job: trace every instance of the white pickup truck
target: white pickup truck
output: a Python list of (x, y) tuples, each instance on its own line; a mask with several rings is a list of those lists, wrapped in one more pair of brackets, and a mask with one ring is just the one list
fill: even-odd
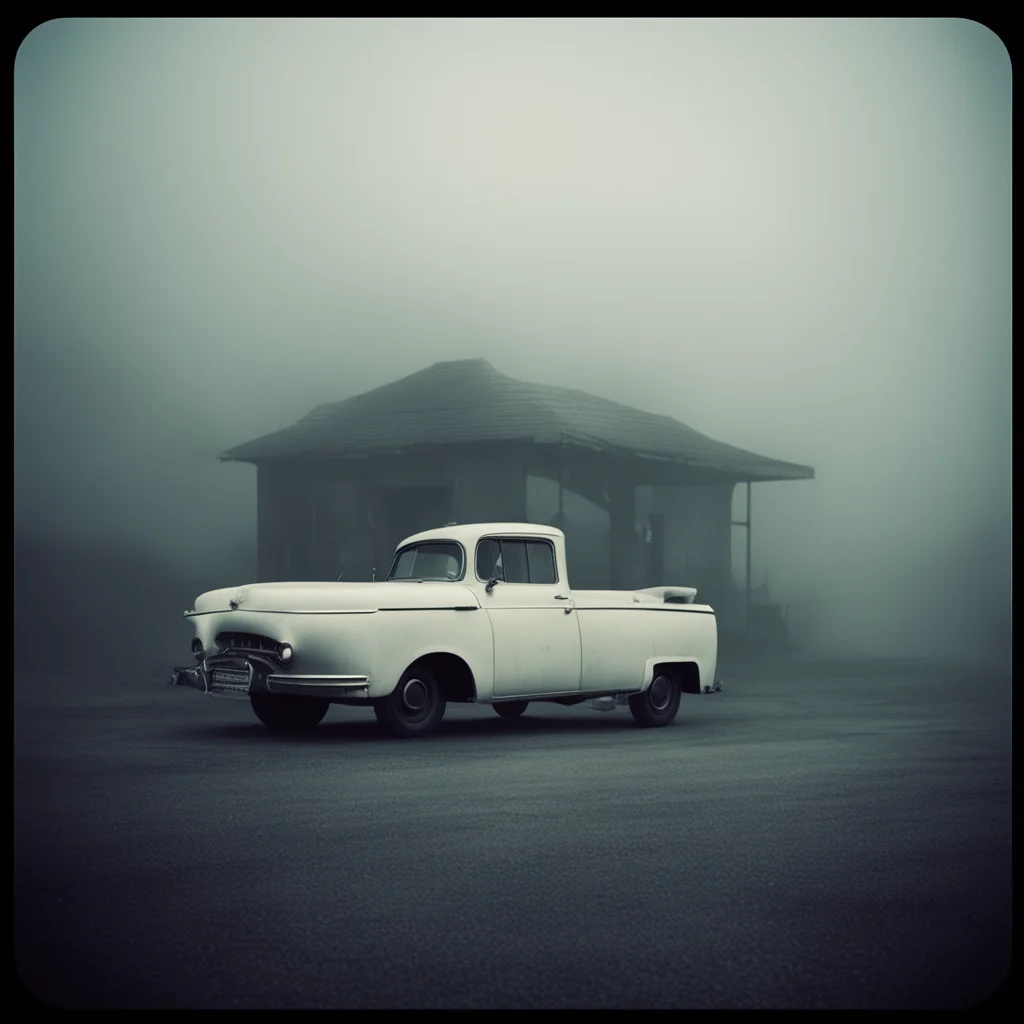
[(518, 718), (531, 702), (592, 703), (598, 709), (627, 704), (637, 724), (662, 727), (675, 719), (681, 695), (718, 692), (716, 619), (712, 608), (694, 602), (696, 590), (685, 587), (660, 587), (634, 591), (572, 591), (568, 586), (563, 532), (555, 528), (519, 523), (448, 525), (409, 537), (400, 544), (386, 579), (375, 583), (309, 582), (254, 584), (202, 593), (186, 616), (196, 631), (191, 645), (196, 664), (175, 670), (170, 681), (215, 695), (248, 699), (258, 719), (273, 729), (303, 729), (320, 723), (331, 703), (372, 706), (380, 723), (399, 737), (422, 736), (436, 730), (448, 702), (490, 704), (503, 718)]

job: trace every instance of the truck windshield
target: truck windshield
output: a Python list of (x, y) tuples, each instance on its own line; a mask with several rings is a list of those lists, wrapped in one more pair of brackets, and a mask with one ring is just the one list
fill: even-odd
[(463, 577), (464, 555), (461, 545), (453, 542), (426, 542), (418, 544), (410, 545), (399, 550), (386, 580), (457, 580)]

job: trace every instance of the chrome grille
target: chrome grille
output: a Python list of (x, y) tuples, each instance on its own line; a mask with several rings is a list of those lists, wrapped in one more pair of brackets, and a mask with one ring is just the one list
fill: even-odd
[(224, 652), (230, 649), (239, 651), (268, 654), (276, 657), (279, 653), (281, 644), (273, 639), (256, 634), (225, 632), (217, 635), (216, 642), (220, 651)]

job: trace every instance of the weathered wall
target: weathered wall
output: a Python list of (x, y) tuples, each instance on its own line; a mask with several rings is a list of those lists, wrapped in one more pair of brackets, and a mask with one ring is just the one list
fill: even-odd
[(495, 453), (400, 455), (367, 459), (314, 460), (262, 464), (258, 470), (258, 575), (261, 580), (308, 579), (333, 580), (344, 570), (344, 580), (365, 581), (388, 572), (397, 543), (413, 532), (443, 526), (445, 522), (518, 521), (526, 520), (526, 486), (521, 455), (516, 449)]
[(363, 466), (359, 462), (344, 461), (333, 464), (327, 476), (327, 482), (324, 520), (331, 524), (325, 531), (325, 545), (318, 555), (319, 562), (329, 573), (328, 578), (336, 578), (344, 570), (344, 580), (351, 582), (370, 581), (373, 564), (373, 532)]
[[(372, 459), (323, 460), (261, 465), (258, 472), (258, 572), (260, 580), (333, 579), (344, 569), (346, 581), (370, 580), (374, 567), (379, 578), (388, 571), (397, 542), (411, 533), (447, 522), (528, 521), (526, 469), (532, 468), (530, 452), (514, 445), (495, 450), (388, 456)], [(565, 487), (563, 506), (571, 584), (581, 589), (606, 587), (625, 588), (670, 584), (697, 586), (701, 599), (718, 605), (727, 615), (736, 601), (731, 574), (731, 498), (734, 485), (678, 487), (633, 487), (624, 465), (610, 467), (598, 496), (604, 506), (580, 499)], [(664, 516), (662, 568), (649, 568), (651, 549), (644, 541), (643, 530), (651, 514)], [(556, 505), (540, 521), (551, 521), (558, 511)]]
[(651, 512), (664, 514), (663, 583), (697, 587), (700, 600), (726, 607), (731, 601), (734, 589), (731, 571), (731, 509), (734, 484), (714, 486), (653, 488), (642, 510), (643, 516)]
[(510, 449), (499, 454), (475, 453), (465, 455), (454, 464), (454, 486), (455, 522), (464, 523), (498, 521), (521, 522), (526, 521), (526, 479), (522, 454), (517, 449)]
[(566, 535), (566, 556), (570, 585), (576, 589), (606, 589), (610, 587), (609, 515), (606, 511), (585, 497), (567, 488), (562, 491), (562, 520), (559, 525), (558, 517), (559, 504), (557, 480), (539, 476), (529, 476), (527, 480), (527, 521), (561, 526)]
[(303, 578), (308, 570), (308, 542), (312, 512), (310, 496), (302, 465), (297, 463), (269, 461), (259, 465), (257, 472), (257, 540), (258, 546), (257, 573), (260, 581), (276, 581)]

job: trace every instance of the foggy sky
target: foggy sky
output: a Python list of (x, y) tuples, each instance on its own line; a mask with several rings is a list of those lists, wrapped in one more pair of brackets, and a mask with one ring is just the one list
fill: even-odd
[(43, 538), (125, 538), (195, 565), (225, 546), (255, 545), (255, 468), (216, 462), (219, 451), (295, 421), (314, 405), (364, 391), (443, 359), (483, 357), (512, 377), (581, 389), (676, 418), (720, 440), (816, 468), (815, 481), (754, 485), (754, 577), (813, 621), (818, 641), (845, 649), (929, 650), (1008, 623), (1010, 532), (1010, 62), (991, 31), (968, 20), (88, 20), (46, 22), (23, 42), (15, 66), (15, 530)]

